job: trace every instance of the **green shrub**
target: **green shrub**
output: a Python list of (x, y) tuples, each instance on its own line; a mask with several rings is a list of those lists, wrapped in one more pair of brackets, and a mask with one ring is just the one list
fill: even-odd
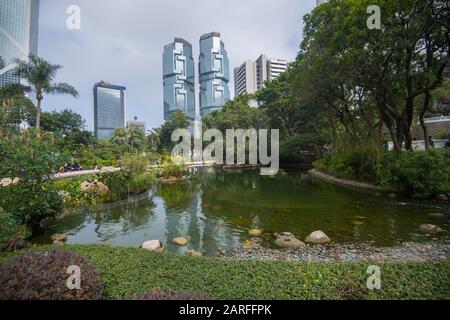
[(171, 157), (167, 157), (163, 159), (163, 162), (161, 166), (161, 171), (160, 173), (163, 178), (167, 179), (171, 179), (175, 178), (178, 179), (182, 177), (184, 175), (185, 171), (185, 167), (183, 163), (178, 161), (174, 161)]
[(97, 196), (93, 193), (88, 192), (81, 190), (81, 182), (86, 181), (86, 177), (75, 177), (73, 178), (60, 179), (53, 182), (54, 188), (60, 192), (66, 192), (71, 196), (67, 199), (65, 199), (64, 204), (65, 207), (81, 207), (93, 205), (97, 204), (102, 203), (108, 200)]
[(322, 159), (315, 162), (315, 166), (319, 169), (329, 173), (338, 177), (360, 180), (373, 182), (377, 182), (377, 172), (379, 164), (379, 158), (376, 153), (368, 151), (358, 151), (348, 152), (350, 153), (327, 155)]
[(32, 226), (37, 226), (44, 218), (53, 217), (62, 209), (62, 199), (49, 181), (52, 173), (57, 172), (59, 167), (66, 161), (57, 148), (54, 135), (36, 130), (29, 130), (20, 135), (16, 135), (6, 138), (0, 139), (0, 177), (7, 178), (18, 178), (21, 183), (0, 189), (0, 206), (6, 211), (10, 213), (19, 224), (26, 224)]
[[(101, 299), (102, 287), (98, 271), (82, 256), (74, 252), (62, 250), (52, 249), (52, 250), (32, 252), (19, 256), (14, 257), (0, 265), (0, 300), (96, 300)], [(69, 266), (79, 266), (81, 273), (81, 289), (70, 290), (67, 285), (68, 279), (71, 275), (67, 273)]]
[(34, 228), (35, 227), (39, 226), (42, 220), (55, 217), (63, 208), (63, 200), (56, 190), (50, 182), (36, 184), (23, 182), (17, 185), (13, 185), (6, 187), (0, 189), (0, 206), (6, 211), (10, 213), (19, 224), (24, 224)]
[(329, 155), (322, 159), (315, 162), (315, 166), (320, 170), (339, 177), (373, 182), (384, 186), (389, 189), (401, 192), (420, 193), (432, 195), (445, 194), (450, 192), (450, 149), (430, 149), (425, 151), (418, 151), (386, 152), (376, 160), (371, 160), (371, 157), (361, 151), (357, 151), (346, 154), (337, 154)]
[(388, 187), (402, 192), (421, 193), (434, 195), (450, 193), (450, 150), (440, 149), (430, 149), (426, 151), (417, 151), (411, 152), (405, 151), (398, 153), (391, 152), (386, 154), (382, 165), (379, 172), (379, 180), (381, 184)]
[(12, 215), (3, 211), (0, 207), (0, 252), (12, 252), (24, 248), (29, 247), (29, 243), (24, 240), (29, 237), (30, 233), (26, 226), (22, 225), (19, 225)]

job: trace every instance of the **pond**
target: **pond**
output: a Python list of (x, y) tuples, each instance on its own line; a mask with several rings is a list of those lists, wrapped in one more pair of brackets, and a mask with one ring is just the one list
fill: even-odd
[[(189, 250), (194, 249), (208, 255), (216, 255), (219, 247), (227, 249), (241, 247), (248, 238), (248, 229), (263, 228), (262, 246), (273, 247), (273, 233), (289, 231), (302, 240), (313, 231), (322, 230), (335, 242), (342, 243), (369, 242), (376, 246), (394, 246), (407, 241), (423, 242), (430, 241), (444, 241), (448, 239), (449, 221), (430, 218), (429, 213), (450, 213), (448, 203), (412, 201), (408, 199), (391, 199), (385, 196), (338, 187), (315, 179), (299, 170), (287, 170), (287, 174), (274, 177), (260, 176), (258, 170), (245, 170), (237, 172), (209, 169), (201, 169), (195, 174), (195, 178), (187, 182), (161, 185), (148, 193), (121, 203), (106, 205), (101, 207), (72, 211), (47, 226), (45, 232), (34, 239), (38, 243), (48, 243), (51, 235), (55, 233), (68, 234), (68, 243), (84, 244), (107, 243), (114, 246), (137, 247), (147, 240), (159, 239), (166, 244), (169, 252), (184, 254)], [(447, 232), (432, 236), (419, 232), (419, 226), (425, 223), (437, 224)], [(173, 244), (171, 240), (179, 235), (190, 239), (189, 245), (182, 247)]]

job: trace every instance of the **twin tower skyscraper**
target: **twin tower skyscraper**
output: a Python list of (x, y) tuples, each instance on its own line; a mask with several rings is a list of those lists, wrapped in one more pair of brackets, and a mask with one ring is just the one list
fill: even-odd
[[(193, 55), (192, 45), (184, 39), (177, 38), (172, 42), (164, 47), (163, 60), (164, 111), (164, 120), (169, 120), (172, 113), (179, 110), (185, 113), (191, 120), (195, 120), (198, 114), (196, 109), (195, 78), (195, 65)], [(199, 97), (199, 115), (203, 116), (211, 112), (221, 109), (226, 102), (230, 100), (230, 94), (228, 85), (230, 78), (228, 55), (221, 37), (220, 33), (214, 32), (203, 35), (200, 39), (200, 50), (198, 68), (200, 90)]]

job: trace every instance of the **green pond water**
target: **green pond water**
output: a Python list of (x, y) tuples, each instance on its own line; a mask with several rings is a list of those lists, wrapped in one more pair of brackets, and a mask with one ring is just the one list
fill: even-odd
[[(322, 230), (334, 241), (340, 243), (350, 243), (369, 242), (376, 246), (393, 246), (408, 241), (448, 241), (449, 221), (432, 219), (428, 214), (438, 212), (450, 214), (448, 203), (432, 202), (418, 202), (400, 198), (393, 200), (384, 195), (377, 196), (372, 193), (350, 190), (319, 181), (299, 170), (287, 170), (288, 174), (274, 177), (260, 176), (258, 170), (248, 170), (237, 172), (228, 172), (220, 170), (204, 169), (195, 174), (195, 178), (187, 182), (158, 186), (147, 194), (123, 202), (95, 208), (73, 210), (47, 226), (44, 233), (35, 238), (36, 243), (46, 243), (54, 232), (68, 234), (68, 243), (86, 244), (106, 243), (114, 246), (137, 247), (147, 240), (159, 239), (166, 245), (169, 252), (184, 254), (189, 250), (194, 249), (208, 255), (216, 255), (218, 248), (240, 248), (248, 238), (248, 229), (260, 228), (264, 231), (261, 246), (273, 247), (273, 233), (286, 231), (294, 233), (301, 241), (313, 231)], [(431, 236), (419, 231), (419, 226), (425, 223), (436, 224), (448, 232)], [(184, 248), (171, 243), (171, 239), (183, 235), (191, 240)]]

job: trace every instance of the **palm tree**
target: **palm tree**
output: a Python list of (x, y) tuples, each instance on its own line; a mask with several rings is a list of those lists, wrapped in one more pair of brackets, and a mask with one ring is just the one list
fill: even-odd
[(14, 84), (10, 83), (12, 84), (6, 84), (0, 87), (0, 106), (6, 107), (6, 108), (11, 106), (13, 100), (16, 99), (21, 99), (25, 98), (25, 93), (30, 91), (30, 88), (26, 86), (19, 84)]
[(44, 94), (66, 94), (74, 96), (72, 97), (77, 97), (78, 93), (74, 87), (66, 83), (54, 83), (57, 71), (63, 67), (59, 65), (53, 65), (43, 59), (31, 54), (27, 62), (19, 59), (14, 60), (17, 65), (14, 73), (29, 84), (29, 91), (33, 92), (36, 98), (37, 103), (36, 108), (36, 128), (39, 129), (40, 127), (41, 103), (44, 97)]

